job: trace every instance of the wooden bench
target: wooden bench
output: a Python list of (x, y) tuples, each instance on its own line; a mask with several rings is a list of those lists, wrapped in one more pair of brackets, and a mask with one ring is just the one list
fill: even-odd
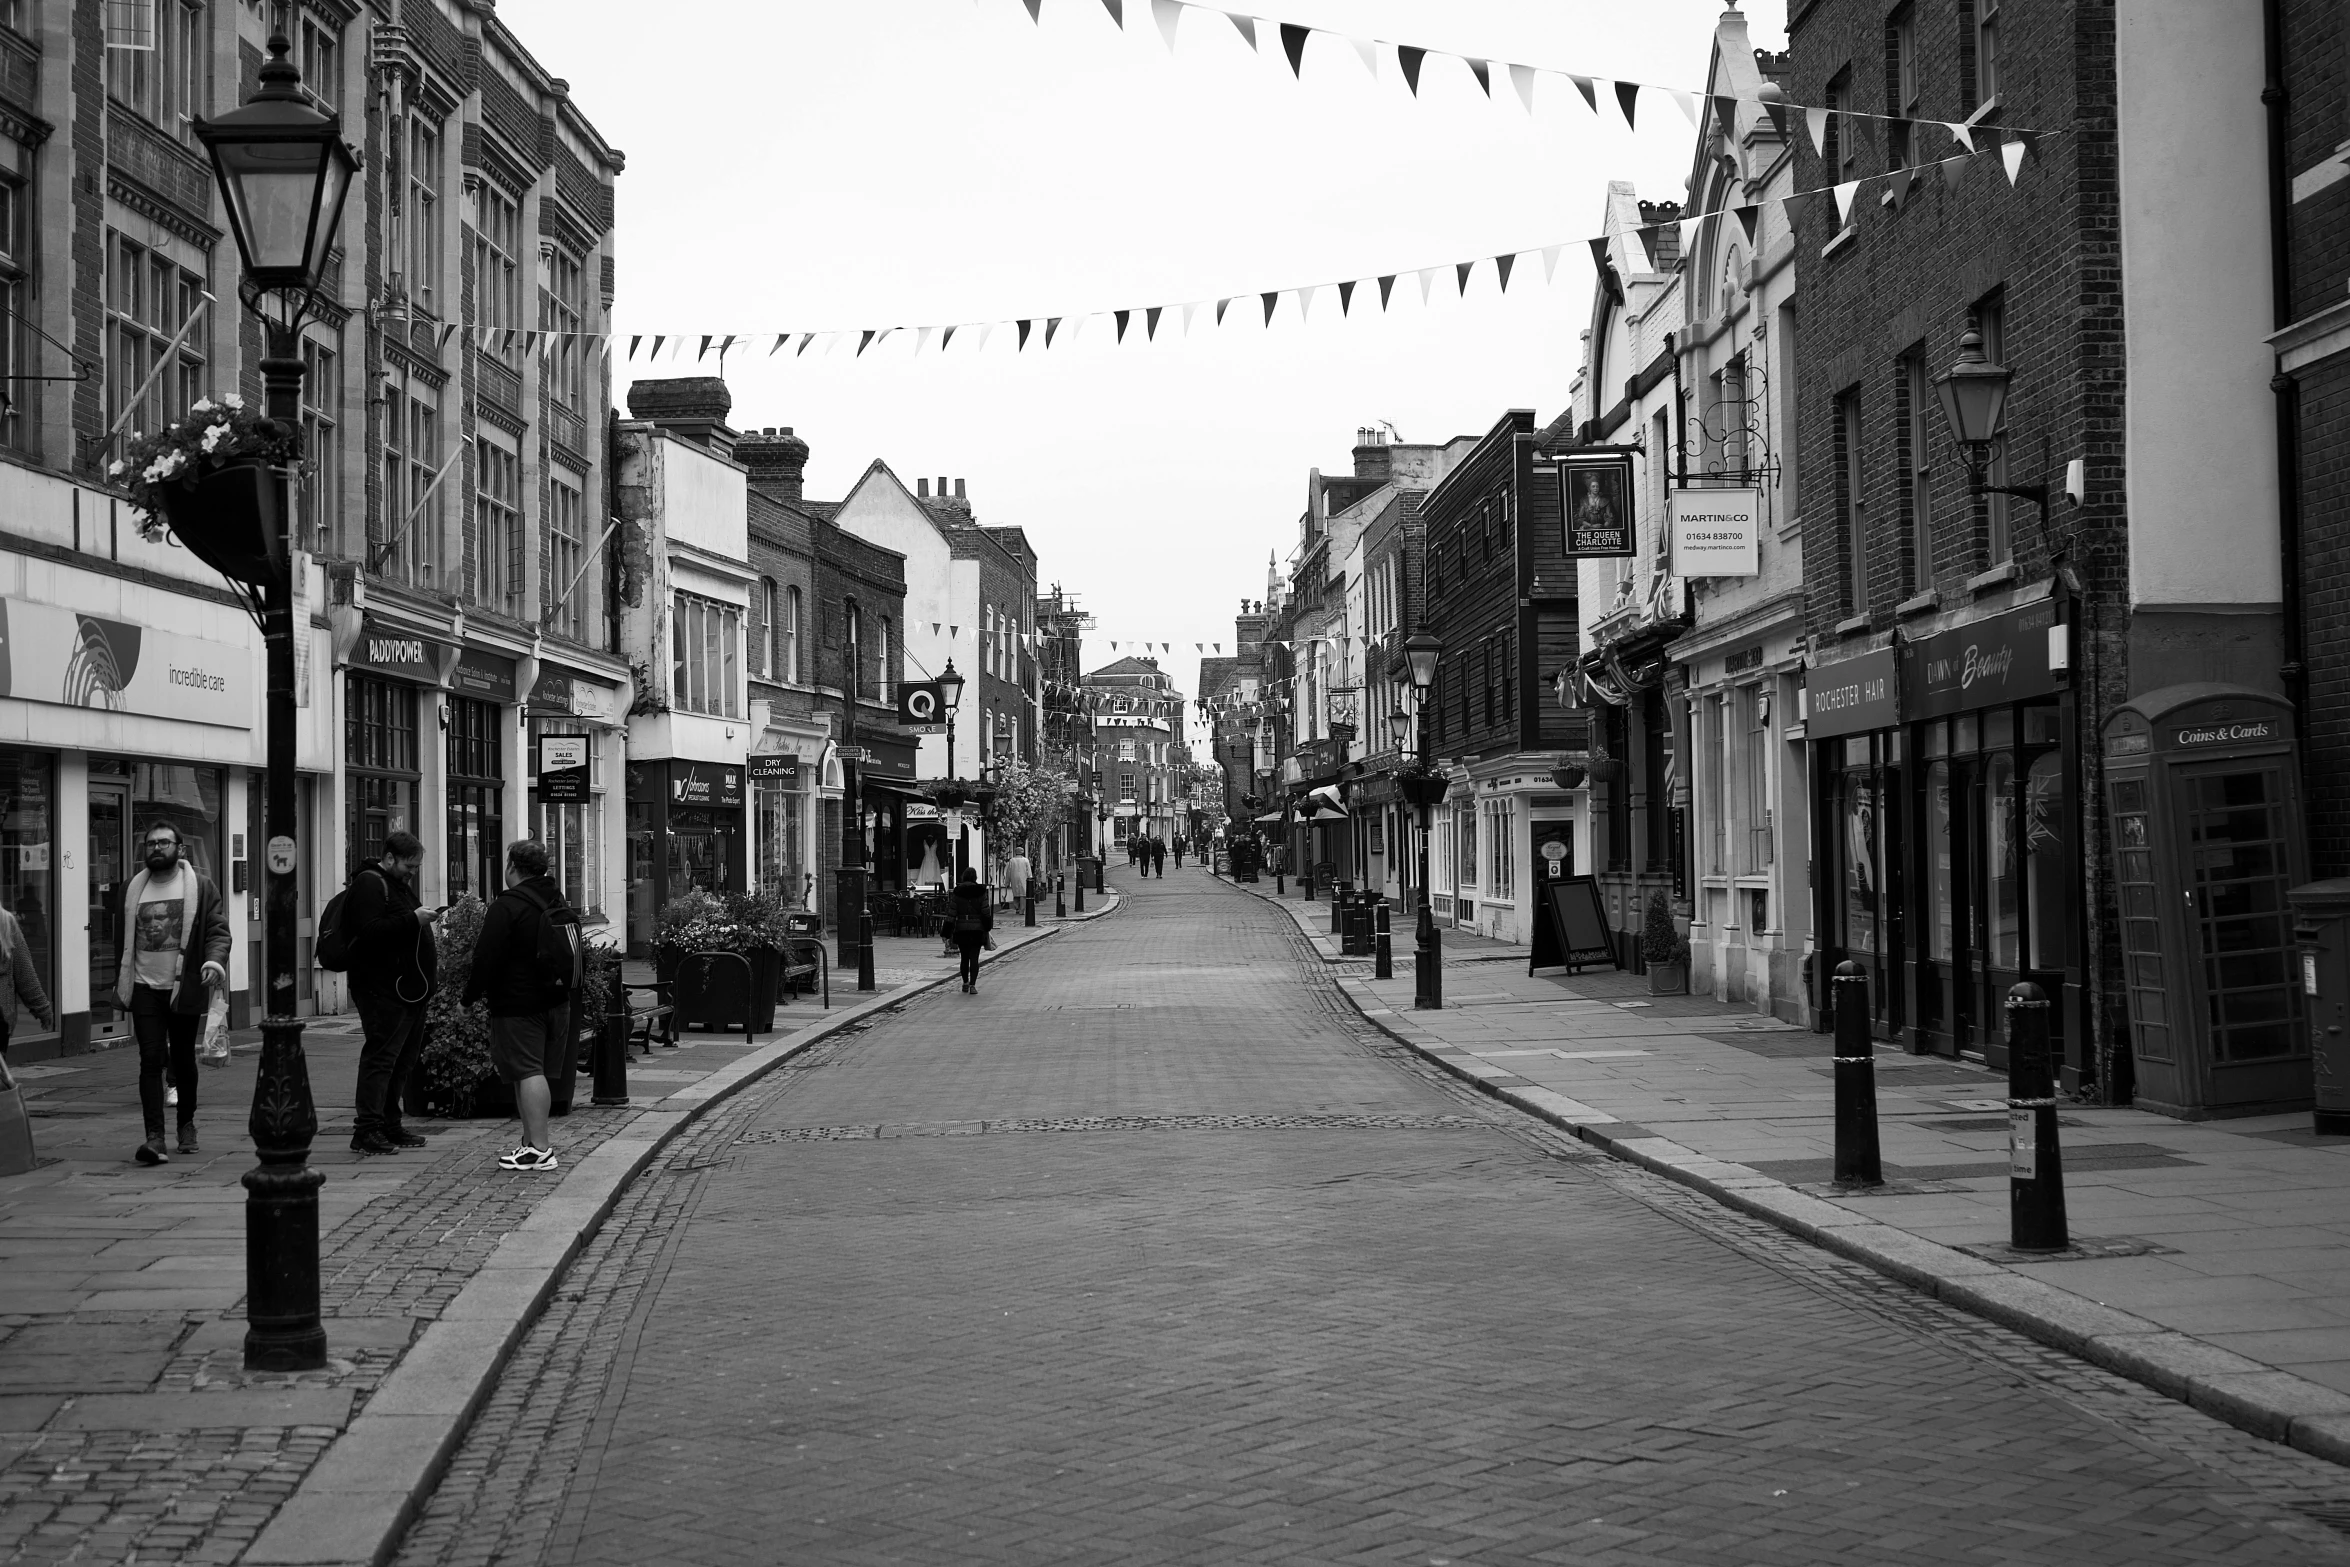
[(640, 1006), (631, 999), (628, 1011), (630, 1023), (629, 1042), (650, 1054), (656, 1032), (663, 1048), (676, 1048), (678, 1042), (671, 982), (662, 981), (651, 985), (623, 985), (626, 992), (651, 991), (655, 997), (654, 1005)]
[(829, 952), (820, 937), (796, 936), (787, 939), (783, 949), (780, 991), (782, 999), (787, 1002), (794, 995), (815, 988), (809, 982), (821, 977), (823, 1005), (829, 1007)]

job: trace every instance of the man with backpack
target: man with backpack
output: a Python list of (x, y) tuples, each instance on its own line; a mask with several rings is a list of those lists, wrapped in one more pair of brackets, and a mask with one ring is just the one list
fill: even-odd
[(316, 958), (322, 968), (345, 970), (364, 1034), (357, 1074), (352, 1150), (366, 1154), (386, 1154), (425, 1146), (426, 1140), (402, 1125), (403, 1089), (421, 1056), (427, 1006), (435, 987), (438, 951), (432, 926), (440, 913), (421, 907), (416, 882), (424, 847), (416, 835), (403, 830), (388, 834), (379, 860), (364, 867), (322, 916)]
[(507, 888), (489, 905), (475, 949), (463, 998), (466, 1005), (487, 1001), (491, 1061), (514, 1089), (525, 1138), (523, 1145), (498, 1160), (503, 1169), (552, 1172), (558, 1163), (549, 1132), (551, 1093), (546, 1068), (573, 1047), (569, 1014), (584, 980), (584, 943), (578, 918), (549, 874), (549, 854), (543, 842), (527, 838), (510, 844), (505, 861)]

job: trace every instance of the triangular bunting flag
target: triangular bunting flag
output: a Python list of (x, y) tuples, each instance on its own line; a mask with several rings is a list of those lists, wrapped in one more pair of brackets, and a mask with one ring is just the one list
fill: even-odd
[(1490, 62), (1472, 57), (1464, 57), (1464, 61), (1486, 97), (1491, 98)]
[(1146, 312), (1146, 341), (1155, 340), (1155, 332), (1161, 316), (1163, 307), (1149, 307)]
[(653, 342), (653, 346), (648, 356), (648, 363), (657, 360), (661, 354), (663, 346), (666, 341), (666, 337), (662, 335), (655, 335)]
[(937, 328), (926, 326), (917, 329), (918, 333), (915, 354), (919, 355), (927, 345), (930, 336)]
[(790, 333), (778, 334), (770, 351), (770, 357), (774, 356), (785, 344), (789, 340)]
[(1956, 141), (1971, 154), (1975, 149), (1973, 138), (1972, 127), (1964, 122), (1943, 122), (1945, 127)]
[(1696, 94), (1681, 89), (1669, 89), (1669, 95), (1694, 128), (1698, 125), (1699, 119)]
[(643, 341), (642, 335), (632, 335), (629, 341), (628, 360), (633, 361), (635, 357), (638, 347)]
[(1459, 295), (1465, 297), (1471, 273), (1476, 263), (1472, 261), (1456, 263), (1456, 288)]
[(1378, 76), (1378, 60), (1377, 45), (1373, 40), (1351, 37), (1347, 40), (1355, 49), (1369, 74), (1376, 80)]
[(1661, 225), (1647, 225), (1634, 230), (1644, 257), (1644, 271), (1656, 272), (1661, 238)]
[(1888, 185), (1887, 198), (1897, 212), (1905, 202), (1915, 178), (1915, 170), (1905, 167), (1890, 172), (1887, 177)]
[(1512, 63), (1507, 66), (1511, 81), (1527, 112), (1532, 114), (1534, 106), (1535, 70), (1531, 67)]
[(1166, 47), (1171, 51), (1175, 48), (1179, 23), (1183, 7), (1175, 0), (1150, 0), (1153, 16), (1162, 34)]
[(943, 328), (940, 344), (942, 355), (951, 344), (953, 336), (958, 329), (956, 325), (950, 325)]
[(1279, 23), (1279, 28), (1283, 49), (1292, 68), (1294, 78), (1302, 77), (1302, 56), (1310, 30), (1304, 26), (1288, 23)]
[(1555, 245), (1544, 248), (1541, 252), (1545, 284), (1548, 284), (1554, 278), (1556, 262), (1564, 246)]
[(873, 341), (876, 334), (873, 329), (866, 329), (862, 331), (860, 342), (856, 352), (859, 357)]
[(1729, 139), (1735, 140), (1738, 133), (1738, 99), (1733, 95), (1714, 95), (1710, 101), (1713, 114), (1717, 124)]
[(1617, 99), (1628, 129), (1634, 127), (1636, 105), (1639, 83), (1619, 81), (1614, 84)]
[(1123, 0), (1102, 0), (1116, 26), (1123, 30), (1124, 25), (1123, 12)]
[(1115, 342), (1121, 342), (1129, 324), (1131, 312), (1127, 310), (1113, 311), (1115, 326)]
[(1276, 309), (1279, 296), (1278, 291), (1263, 292), (1260, 297), (1263, 305), (1265, 325), (1269, 326)]
[(1188, 337), (1198, 304), (1195, 302), (1182, 305), (1183, 321), (1182, 329), (1184, 337)]
[(1750, 251), (1755, 242), (1759, 212), (1759, 206), (1751, 204), (1733, 208), (1733, 213), (1739, 224)]
[(1596, 92), (1593, 78), (1569, 73), (1569, 79), (1584, 99), (1588, 108), (1596, 114)]
[(2019, 134), (2006, 142), (1998, 149), (2011, 187), (2015, 185), (2019, 177), (2021, 167), (2029, 148), (2029, 141)]
[(456, 323), (447, 323), (441, 328), (436, 347), (445, 350), (450, 339), (458, 328)]
[(1018, 342), (1016, 351), (1023, 351), (1032, 329), (1032, 320), (1028, 319), (1017, 320)]
[(1357, 284), (1352, 281), (1338, 283), (1337, 288), (1341, 305), (1342, 317), (1349, 315), (1350, 311), (1352, 293)]
[(700, 344), (697, 354), (697, 364), (708, 354), (713, 338), (707, 334), (700, 338)]
[(1217, 300), (1215, 307), (1215, 325), (1220, 325), (1232, 300), (1228, 297)]
[(1377, 279), (1382, 313), (1386, 310), (1396, 275), (1390, 274), (1381, 276)]
[(1961, 155), (1939, 161), (1946, 189), (1955, 190), (1959, 185), (1963, 176), (1971, 162), (1971, 155)]
[(1592, 253), (1595, 269), (1604, 276), (1610, 264), (1608, 239), (1604, 237), (1591, 238), (1587, 243)]
[(1438, 268), (1426, 268), (1418, 270), (1417, 275), (1423, 294), (1423, 305), (1428, 304), (1431, 294), (1433, 278)]
[(941, 623), (934, 622), (932, 625), (933, 636), (938, 635), (942, 628)]
[[(727, 335), (719, 345), (720, 361), (722, 367), (725, 356), (730, 350), (733, 343), (739, 339), (734, 335)], [(548, 334), (550, 340), (554, 334)]]
[(808, 348), (816, 338), (818, 334), (811, 332), (802, 335), (799, 345), (795, 350), (795, 358), (804, 355)]
[(1693, 257), (1699, 228), (1710, 214), (1698, 214), (1680, 219), (1679, 234), (1680, 254)]
[(1041, 18), (1041, 6), (1042, 0), (1023, 0), (1033, 22), (1040, 24)]
[(978, 340), (974, 347), (974, 352), (983, 351), (996, 323), (989, 322), (977, 324), (976, 328)]
[(1310, 317), (1310, 305), (1312, 299), (1322, 285), (1301, 287), (1297, 292), (1300, 304), (1300, 320), (1304, 321)]
[(1044, 338), (1044, 346), (1049, 349), (1051, 345), (1063, 318), (1055, 317), (1047, 319)]
[(1254, 51), (1259, 47), (1255, 18), (1244, 14), (1227, 12), (1226, 15)]
[(1815, 155), (1824, 155), (1825, 140), (1830, 110), (1818, 107), (1807, 107), (1804, 111), (1804, 122), (1807, 136)]
[(1397, 45), (1398, 60), (1409, 89), (1413, 96), (1417, 95), (1420, 75), (1426, 51), (1417, 47)]

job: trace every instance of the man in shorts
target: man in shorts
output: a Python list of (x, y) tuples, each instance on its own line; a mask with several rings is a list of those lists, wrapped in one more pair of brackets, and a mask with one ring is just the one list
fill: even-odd
[(558, 1163), (549, 1132), (551, 1094), (546, 1069), (571, 1047), (569, 975), (549, 973), (542, 959), (544, 927), (568, 924), (576, 937), (577, 920), (550, 874), (546, 845), (525, 838), (510, 845), (505, 862), (507, 888), (489, 905), (473, 954), (463, 1002), (487, 1001), (491, 1061), (504, 1079), (514, 1087), (525, 1143), (498, 1160), (503, 1169), (552, 1172)]

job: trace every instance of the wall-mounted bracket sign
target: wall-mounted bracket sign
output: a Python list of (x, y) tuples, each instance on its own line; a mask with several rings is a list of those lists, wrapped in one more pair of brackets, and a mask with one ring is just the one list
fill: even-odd
[(540, 758), (537, 785), (540, 802), (549, 804), (584, 803), (590, 798), (588, 736), (548, 735), (539, 739)]
[(1598, 448), (1557, 455), (1553, 470), (1560, 493), (1566, 552), (1571, 556), (1592, 558), (1631, 557), (1637, 553), (1632, 454), (1628, 449)]
[(1669, 493), (1673, 572), (1682, 578), (1750, 577), (1759, 575), (1759, 489), (1750, 488), (1676, 489)]

